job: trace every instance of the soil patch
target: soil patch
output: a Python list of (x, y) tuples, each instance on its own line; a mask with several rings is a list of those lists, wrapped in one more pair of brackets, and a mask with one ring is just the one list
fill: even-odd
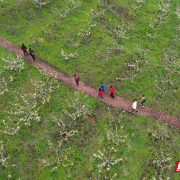
[(92, 117), (88, 116), (87, 115), (86, 122), (89, 122), (89, 126), (92, 127), (92, 124), (95, 123), (95, 118), (90, 118)]
[(132, 120), (127, 121), (131, 124), (132, 124)]

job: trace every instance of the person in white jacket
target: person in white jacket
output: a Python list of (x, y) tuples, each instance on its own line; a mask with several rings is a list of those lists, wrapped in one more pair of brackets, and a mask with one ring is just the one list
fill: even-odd
[(137, 106), (137, 100), (135, 98), (132, 105), (132, 111), (139, 112), (136, 110)]

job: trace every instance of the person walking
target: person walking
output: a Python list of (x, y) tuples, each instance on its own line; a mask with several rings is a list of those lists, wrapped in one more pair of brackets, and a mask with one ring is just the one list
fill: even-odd
[(100, 83), (102, 84), (101, 86), (103, 93), (105, 89), (105, 84), (104, 83)]
[(28, 56), (27, 48), (24, 44), (23, 42), (21, 48), (21, 50), (25, 53), (23, 54)]
[(74, 79), (76, 82), (77, 86), (79, 86), (79, 83), (78, 82), (80, 78), (79, 79), (78, 75), (74, 75)]
[(143, 104), (146, 100), (145, 101), (145, 97), (146, 96), (142, 95), (141, 103), (141, 107), (144, 107)]
[(136, 110), (137, 106), (137, 99), (134, 99), (132, 106), (132, 111), (139, 112)]
[(114, 90), (112, 86), (110, 86), (110, 91), (112, 99), (113, 98), (115, 98), (113, 94), (114, 92)]
[(30, 47), (29, 50), (29, 56), (30, 54), (34, 61), (36, 59), (34, 53), (34, 49), (33, 51)]
[(102, 100), (103, 98), (103, 92), (101, 88), (99, 88), (99, 93), (98, 98), (100, 95)]

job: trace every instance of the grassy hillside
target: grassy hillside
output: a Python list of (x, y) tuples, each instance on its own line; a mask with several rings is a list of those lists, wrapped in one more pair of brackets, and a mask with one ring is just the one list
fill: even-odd
[[(50, 93), (50, 100), (43, 103), (43, 98), (32, 99), (34, 92), (38, 92), (35, 85), (32, 81), (33, 79), (38, 85), (40, 81), (45, 82), (44, 86), (40, 86), (42, 91), (48, 89), (46, 77), (39, 72), (35, 67), (25, 62), (23, 70), (17, 71), (5, 71), (3, 67), (7, 67), (7, 63), (2, 60), (2, 57), (7, 57), (11, 56), (10, 60), (16, 59), (15, 55), (0, 47), (1, 58), (0, 62), (2, 73), (8, 80), (7, 86), (8, 90), (1, 95), (0, 109), (2, 110), (0, 114), (1, 156), (0, 173), (0, 179), (85, 179), (93, 179), (98, 178), (103, 179), (107, 176), (107, 179), (131, 179), (135, 180), (140, 179), (150, 179), (154, 177), (158, 179), (162, 173), (163, 180), (169, 177), (174, 180), (179, 180), (179, 174), (174, 172), (175, 165), (177, 160), (180, 155), (180, 150), (179, 146), (180, 142), (179, 134), (179, 130), (152, 119), (121, 111), (94, 98), (83, 94), (79, 94), (64, 84), (59, 82), (53, 82), (52, 87), (58, 87)], [(83, 103), (88, 110), (83, 112), (86, 113), (78, 118), (75, 108), (70, 106), (71, 98), (75, 100), (71, 101), (77, 103), (75, 107), (84, 108)], [(110, 167), (104, 158), (109, 158), (105, 155), (104, 148), (111, 158)], [(102, 167), (97, 167), (104, 162), (106, 162)], [(76, 102), (78, 95), (81, 100)], [(102, 159), (94, 157), (99, 155)], [(4, 87), (1, 80), (1, 88)], [(12, 76), (13, 82), (9, 81)], [(155, 162), (157, 159), (160, 166)], [(30, 109), (27, 105), (28, 101), (29, 102)], [(30, 125), (27, 124), (29, 118)], [(37, 109), (37, 115), (34, 113)], [(36, 117), (40, 118), (39, 122)], [(17, 132), (13, 131), (18, 128)], [(77, 131), (74, 135), (73, 131)], [(13, 114), (8, 113), (13, 111)], [(73, 117), (76, 117), (74, 122)], [(64, 122), (63, 126), (61, 119)], [(25, 97), (24, 100), (21, 96)], [(58, 162), (58, 156), (60, 161)]]
[[(171, 2), (154, 0), (141, 2), (133, 0), (125, 1), (118, 0), (110, 1), (78, 1), (74, 4), (70, 1), (45, 1), (47, 4), (41, 7), (37, 6), (33, 1), (21, 1), (19, 0), (15, 3), (8, 1), (2, 1), (0, 5), (2, 10), (0, 17), (1, 26), (0, 31), (3, 36), (20, 46), (23, 41), (29, 48), (30, 46), (35, 50), (36, 55), (71, 75), (79, 74), (82, 81), (87, 82), (96, 87), (99, 87), (102, 80), (107, 86), (113, 85), (116, 94), (128, 99), (132, 100), (136, 98), (140, 99), (143, 93), (147, 99), (146, 105), (166, 112), (176, 116), (180, 117), (179, 110), (179, 79), (179, 75), (175, 76), (180, 72), (179, 63), (179, 53), (178, 49), (180, 48), (179, 37), (178, 0), (175, 0)], [(132, 68), (126, 64), (128, 63), (132, 65), (137, 61), (139, 61), (134, 73)], [(131, 81), (129, 79), (123, 80), (118, 78), (126, 78), (131, 77), (136, 74), (138, 76)], [(77, 53), (72, 58), (70, 53)], [(138, 71), (138, 67), (140, 69), (144, 67), (143, 71)], [(169, 70), (165, 67), (168, 63)], [(115, 47), (120, 49), (109, 49)], [(145, 61), (150, 62), (145, 65)], [(68, 3), (69, 12), (67, 9)]]
[[(5, 81), (1, 81), (1, 87), (5, 87), (9, 90), (1, 94), (0, 113), (0, 121), (1, 148), (0, 179), (63, 179), (106, 179), (129, 179), (157, 179), (161, 177), (165, 179), (169, 178), (175, 180), (180, 178), (178, 173), (174, 173), (175, 164), (180, 156), (179, 143), (180, 145), (179, 130), (152, 119), (121, 111), (102, 102), (97, 99), (77, 93), (72, 89), (60, 82), (53, 82), (54, 90), (48, 94), (51, 98), (43, 104), (43, 92), (41, 98), (31, 99), (35, 90), (35, 85), (30, 80), (46, 82), (46, 76), (40, 73), (37, 68), (25, 62), (22, 71), (3, 71), (6, 64), (1, 57), (9, 57), (9, 52), (0, 47), (0, 53), (1, 77), (6, 76), (8, 83), (4, 86)], [(19, 0), (15, 1), (8, 0), (0, 2), (0, 34), (9, 40), (20, 46), (24, 42), (26, 46), (35, 50), (36, 55), (71, 75), (79, 74), (81, 80), (99, 88), (101, 82), (105, 83), (106, 87), (112, 85), (115, 89), (115, 94), (128, 99), (141, 98), (143, 93), (146, 97), (146, 105), (180, 117), (179, 108), (180, 104), (179, 83), (179, 33), (180, 29), (178, 15), (174, 12), (178, 12), (178, 0), (170, 2), (153, 0), (140, 3), (131, 0), (125, 1), (115, 0), (100, 2), (93, 0), (79, 1), (74, 6), (73, 1), (69, 1), (68, 6), (71, 12), (66, 12), (67, 1), (48, 0), (44, 6), (38, 8), (32, 0)], [(69, 106), (70, 98), (81, 97), (80, 105), (81, 109), (84, 103), (88, 111), (78, 118), (75, 108)], [(21, 106), (26, 108), (27, 102), (34, 106), (27, 117), (28, 108), (23, 110), (27, 113), (15, 114), (9, 114), (8, 111), (19, 112), (20, 108), (16, 108), (17, 99)], [(103, 147), (109, 153), (114, 164), (109, 166), (107, 162), (102, 168), (96, 167), (104, 162), (107, 157)], [(115, 78), (125, 78), (124, 73), (133, 73), (138, 76), (133, 81), (117, 79)], [(162, 95), (156, 85), (163, 90), (163, 78), (167, 77), (164, 90), (172, 90)], [(145, 66), (144, 71), (138, 73), (138, 69), (126, 65), (136, 63), (138, 62), (139, 70)], [(22, 96), (24, 94), (31, 94), (24, 103)], [(12, 131), (19, 126), (18, 132), (11, 135), (7, 133)], [(30, 116), (30, 126), (25, 124)], [(71, 58), (70, 53), (76, 52), (75, 56)], [(15, 55), (10, 53), (12, 57), (9, 59), (16, 59)], [(61, 133), (64, 127), (68, 133)], [(41, 120), (34, 119), (37, 115)], [(97, 13), (97, 18), (91, 15)], [(159, 167), (155, 160), (160, 162)], [(60, 123), (62, 118), (64, 125)], [(75, 135), (72, 131), (78, 131)], [(88, 28), (89, 24), (94, 26)], [(4, 119), (7, 125), (3, 124)], [(117, 149), (116, 153), (112, 148)], [(137, 47), (142, 47), (138, 51)], [(65, 17), (61, 18), (62, 13)], [(47, 88), (46, 83), (43, 87)], [(6, 156), (10, 158), (5, 160)], [(74, 45), (79, 42), (78, 46)]]

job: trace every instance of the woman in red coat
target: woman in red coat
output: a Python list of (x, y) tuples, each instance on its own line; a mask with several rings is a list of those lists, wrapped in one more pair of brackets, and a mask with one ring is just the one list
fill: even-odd
[(99, 89), (99, 95), (97, 96), (101, 96), (101, 99), (103, 99), (103, 91), (100, 87)]
[(113, 94), (114, 92), (114, 90), (112, 86), (110, 86), (110, 89), (111, 97), (115, 98)]
[(25, 52), (28, 56), (26, 45), (25, 47), (24, 43), (22, 43), (21, 49), (24, 53), (25, 56)]

